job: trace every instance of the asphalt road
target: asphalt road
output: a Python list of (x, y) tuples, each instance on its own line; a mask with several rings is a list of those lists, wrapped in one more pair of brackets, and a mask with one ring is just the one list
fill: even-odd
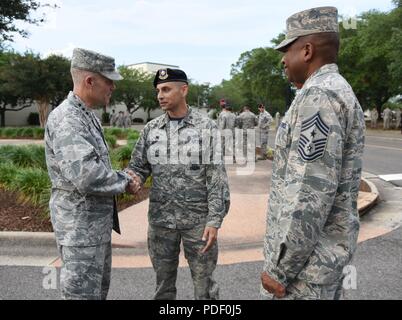
[(385, 136), (379, 136), (367, 135), (366, 137), (365, 150), (363, 158), (363, 165), (364, 171), (377, 175), (382, 175), (397, 174), (401, 175), (400, 179), (389, 181), (398, 186), (402, 186), (402, 135), (393, 137)]

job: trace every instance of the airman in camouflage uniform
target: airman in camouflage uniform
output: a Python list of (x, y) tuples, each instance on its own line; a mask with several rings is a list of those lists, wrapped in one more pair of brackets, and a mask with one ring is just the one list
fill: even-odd
[(63, 299), (106, 299), (109, 287), (111, 267), (111, 233), (113, 229), (120, 233), (114, 196), (125, 191), (132, 179), (127, 173), (112, 170), (107, 147), (100, 122), (91, 109), (108, 103), (111, 93), (114, 89), (114, 81), (122, 78), (114, 69), (114, 59), (94, 52), (82, 49), (75, 49), (72, 57), (71, 70), (74, 82), (74, 91), (69, 93), (68, 98), (50, 113), (47, 123), (45, 138), (46, 160), (48, 171), (52, 184), (50, 207), (51, 219), (62, 261), (60, 283)]
[(287, 22), (288, 37), (276, 48), (286, 53), (282, 60), (287, 76), (291, 82), (303, 84), (281, 123), (276, 138), (275, 156), (273, 165), (272, 184), (267, 215), (267, 229), (264, 246), (265, 261), (262, 275), (263, 295), (270, 291), (276, 298), (295, 299), (336, 299), (341, 297), (342, 289), (343, 269), (351, 260), (356, 247), (359, 229), (359, 218), (357, 206), (357, 200), (361, 175), (365, 125), (363, 111), (351, 87), (339, 73), (335, 63), (339, 47), (337, 9), (332, 7), (323, 7), (304, 11), (291, 16)]
[(371, 119), (371, 128), (377, 128), (377, 125), (378, 115), (379, 117), (378, 112), (376, 108), (373, 108), (371, 111), (371, 115), (370, 113)]
[[(149, 254), (156, 274), (156, 287), (154, 299), (176, 299), (176, 280), (179, 261), (180, 243), (182, 242), (193, 280), (196, 299), (219, 299), (218, 286), (212, 276), (216, 266), (218, 256), (217, 233), (229, 208), (230, 198), (227, 175), (222, 160), (220, 145), (215, 143), (205, 132), (213, 136), (213, 131), (218, 131), (214, 121), (204, 116), (186, 105), (187, 85), (187, 77), (183, 71), (172, 69), (161, 69), (155, 76), (154, 85), (157, 89), (159, 102), (165, 114), (149, 122), (144, 128), (133, 152), (129, 167), (139, 178), (142, 183), (152, 174), (152, 187), (150, 193), (148, 217), (149, 222), (148, 237)], [(192, 155), (188, 162), (179, 161), (178, 153), (186, 157), (189, 151)], [(202, 161), (210, 158), (215, 152), (219, 152), (217, 161)], [(213, 151), (204, 158), (201, 156), (207, 151)]]
[(124, 128), (126, 128), (126, 129), (131, 127), (132, 122), (131, 120), (131, 116), (129, 112), (125, 112), (124, 115)]
[(268, 141), (269, 129), (273, 119), (271, 115), (266, 111), (265, 107), (262, 103), (260, 106), (259, 104), (259, 109), (260, 113), (258, 117), (258, 127), (260, 132), (261, 152), (261, 157), (258, 159), (266, 159), (267, 157), (267, 151)]
[[(249, 107), (245, 106), (242, 113), (236, 118), (236, 126), (240, 129), (242, 129), (243, 135), (243, 156), (246, 157), (251, 152), (252, 155), (255, 156), (255, 150), (250, 150), (250, 143), (248, 140), (249, 135), (248, 134), (247, 130), (252, 130), (252, 134), (254, 137), (254, 141), (255, 139), (255, 127), (258, 123), (258, 119), (256, 115), (250, 111)], [(246, 151), (249, 149), (249, 152)]]
[(123, 111), (119, 111), (119, 113), (116, 119), (116, 126), (119, 128), (124, 128), (125, 126), (126, 121), (125, 118), (124, 113)]
[(275, 126), (276, 130), (278, 130), (280, 123), (280, 114), (278, 111), (275, 115)]
[(392, 111), (387, 107), (383, 112), (383, 126), (384, 130), (388, 130), (390, 129), (390, 125), (392, 117)]
[(399, 129), (401, 125), (401, 109), (399, 108), (397, 108), (395, 112), (396, 118), (396, 129)]
[(117, 120), (118, 116), (118, 112), (117, 114), (113, 108), (112, 113), (110, 117), (110, 125), (111, 127), (115, 127), (116, 125)]
[[(232, 109), (230, 106), (226, 106), (219, 116), (218, 127), (221, 131), (222, 141), (221, 139), (223, 154), (224, 156), (229, 155), (234, 156), (234, 147), (233, 149), (235, 138), (235, 132), (236, 116), (232, 113)], [(228, 150), (225, 149), (228, 148)]]

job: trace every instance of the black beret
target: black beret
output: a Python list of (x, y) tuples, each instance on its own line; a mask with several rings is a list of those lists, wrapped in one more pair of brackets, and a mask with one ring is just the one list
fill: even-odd
[(164, 68), (166, 69), (162, 69), (158, 70), (155, 76), (153, 83), (155, 89), (157, 85), (161, 83), (172, 82), (183, 82), (187, 84), (188, 84), (188, 82), (186, 74), (182, 70), (176, 69)]

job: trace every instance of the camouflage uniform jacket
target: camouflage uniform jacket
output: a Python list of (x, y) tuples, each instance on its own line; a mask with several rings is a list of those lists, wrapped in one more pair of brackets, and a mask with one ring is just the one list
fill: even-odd
[[(145, 127), (133, 152), (129, 168), (138, 174), (143, 182), (152, 174), (152, 186), (151, 190), (148, 216), (150, 224), (173, 229), (189, 229), (200, 223), (204, 223), (208, 226), (219, 228), (229, 208), (230, 202), (230, 196), (227, 176), (220, 152), (220, 148), (215, 144), (213, 139), (202, 137), (203, 132), (217, 131), (217, 127), (214, 121), (202, 115), (190, 107), (188, 114), (174, 129), (166, 113), (148, 123)], [(181, 152), (187, 153), (188, 150), (194, 150), (195, 159), (186, 164), (170, 159)], [(211, 161), (209, 165), (200, 159), (205, 149), (217, 150), (219, 161)], [(156, 161), (151, 160), (147, 155), (152, 153), (152, 148), (161, 146), (160, 153), (156, 152)], [(186, 134), (185, 138), (177, 139), (178, 135)]]
[(117, 215), (114, 199), (114, 195), (124, 192), (127, 184), (132, 179), (125, 173), (112, 170), (107, 145), (104, 139), (100, 123), (93, 112), (75, 95), (71, 91), (68, 98), (54, 110), (50, 113), (46, 127), (45, 140), (46, 160), (48, 171), (52, 184), (50, 207), (51, 218), (56, 237), (59, 245), (72, 246), (89, 246), (110, 242), (113, 223)]
[(273, 119), (271, 115), (266, 111), (263, 112), (258, 115), (258, 128), (262, 131), (267, 132), (269, 131), (269, 127)]
[(310, 77), (298, 93), (278, 129), (273, 167), (272, 182), (267, 219), (267, 230), (264, 246), (265, 261), (264, 270), (277, 280), (286, 286), (295, 279), (318, 284), (329, 284), (341, 280), (343, 267), (349, 263), (356, 248), (359, 226), (359, 217), (357, 207), (357, 200), (361, 175), (365, 125), (363, 111), (349, 84), (338, 72), (338, 68), (334, 63), (323, 66)]
[(236, 119), (237, 126), (241, 129), (247, 130), (248, 129), (254, 129), (257, 124), (258, 124), (256, 115), (249, 111), (245, 111), (239, 115)]
[(222, 110), (219, 114), (217, 119), (216, 122), (217, 125), (219, 129), (223, 129), (222, 127), (224, 119), (224, 118), (226, 111)]
[(235, 125), (236, 117), (232, 112), (226, 111), (224, 111), (220, 114), (219, 119), (218, 126), (220, 130), (222, 130), (229, 129), (233, 131), (235, 129)]

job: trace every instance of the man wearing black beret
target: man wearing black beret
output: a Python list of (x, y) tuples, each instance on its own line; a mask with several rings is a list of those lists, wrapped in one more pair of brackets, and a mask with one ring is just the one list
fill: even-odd
[[(154, 299), (175, 299), (177, 271), (179, 260), (180, 244), (183, 243), (184, 252), (193, 277), (195, 299), (219, 299), (219, 288), (213, 277), (218, 257), (217, 234), (223, 220), (229, 209), (230, 199), (228, 180), (219, 145), (210, 136), (219, 131), (213, 121), (187, 105), (188, 81), (185, 73), (177, 69), (161, 69), (156, 73), (154, 84), (160, 106), (166, 113), (148, 123), (145, 127), (133, 152), (128, 168), (136, 173), (135, 179), (142, 183), (152, 174), (152, 188), (150, 193), (149, 210), (148, 246), (151, 260), (156, 274), (156, 287)], [(206, 149), (212, 151), (212, 155), (205, 157), (203, 153)], [(205, 136), (205, 132), (212, 134)]]

